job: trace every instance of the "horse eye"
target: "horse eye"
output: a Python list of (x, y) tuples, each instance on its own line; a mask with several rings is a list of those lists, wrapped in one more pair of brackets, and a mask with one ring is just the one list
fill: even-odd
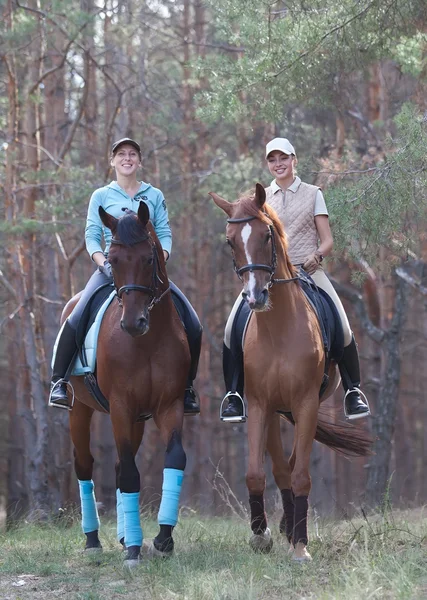
[(152, 265), (153, 263), (153, 257), (150, 257), (147, 262), (149, 264), (147, 265)]

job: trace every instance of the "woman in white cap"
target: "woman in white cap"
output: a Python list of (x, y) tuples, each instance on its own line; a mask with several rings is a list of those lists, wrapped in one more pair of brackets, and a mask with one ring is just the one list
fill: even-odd
[[(165, 260), (168, 260), (172, 244), (172, 236), (165, 199), (162, 192), (150, 184), (137, 180), (137, 172), (141, 165), (142, 158), (140, 145), (136, 141), (129, 138), (123, 138), (112, 144), (111, 157), (111, 165), (115, 170), (117, 180), (94, 191), (89, 203), (85, 232), (86, 249), (97, 268), (89, 280), (76, 306), (64, 325), (57, 347), (51, 382), (49, 405), (68, 409), (67, 384), (77, 352), (76, 337), (77, 326), (82, 327), (81, 319), (85, 317), (85, 309), (96, 290), (106, 284), (113, 284), (111, 266), (108, 261), (108, 252), (111, 242), (112, 232), (103, 226), (98, 212), (100, 205), (110, 214), (117, 218), (121, 217), (125, 208), (137, 212), (141, 200), (148, 205), (151, 220), (164, 252)], [(196, 313), (187, 299), (177, 286), (170, 282), (173, 300), (183, 320), (189, 343), (191, 358), (191, 366), (184, 401), (184, 414), (196, 414), (200, 412), (197, 400), (197, 394), (192, 385), (196, 376), (201, 344), (202, 328)], [(100, 246), (103, 236), (106, 247)]]
[[(301, 266), (312, 278), (318, 287), (327, 292), (334, 302), (341, 320), (344, 334), (344, 351), (339, 366), (345, 392), (344, 407), (345, 414), (348, 419), (358, 419), (369, 415), (370, 411), (364, 395), (360, 390), (360, 371), (357, 347), (343, 306), (336, 292), (322, 267), (323, 258), (332, 252), (333, 239), (329, 223), (328, 213), (322, 191), (316, 186), (305, 183), (296, 175), (297, 156), (293, 145), (285, 138), (275, 138), (266, 145), (266, 158), (268, 168), (274, 179), (266, 190), (267, 201), (275, 210), (286, 229), (290, 259), (295, 266)], [(230, 351), (230, 339), (234, 321), (243, 304), (238, 298), (227, 322), (224, 343), (224, 372), (226, 381), (239, 382), (227, 396), (228, 406), (221, 412), (221, 420), (232, 421), (244, 420), (243, 383), (242, 365), (234, 359)]]

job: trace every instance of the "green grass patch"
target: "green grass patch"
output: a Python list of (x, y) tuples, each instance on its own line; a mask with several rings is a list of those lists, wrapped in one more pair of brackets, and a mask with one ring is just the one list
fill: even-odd
[[(419, 599), (427, 597), (427, 519), (421, 509), (415, 511), (387, 513), (357, 518), (347, 521), (317, 520), (309, 546), (314, 561), (303, 565), (293, 563), (287, 551), (287, 545), (278, 532), (279, 514), (270, 523), (274, 540), (273, 550), (267, 555), (253, 553), (248, 544), (250, 533), (249, 524), (239, 519), (183, 517), (175, 530), (175, 555), (167, 560), (145, 558), (137, 568), (131, 571), (123, 567), (123, 554), (115, 536), (115, 522), (104, 520), (100, 534), (104, 550), (102, 554), (84, 554), (83, 549), (85, 540), (79, 524), (70, 522), (66, 528), (54, 522), (39, 524), (23, 522), (0, 536), (0, 599), (5, 600), (50, 600), (65, 597), (70, 600), (140, 599), (167, 600), (214, 600), (343, 599)], [(144, 537), (153, 538), (158, 530), (155, 520), (143, 518)]]

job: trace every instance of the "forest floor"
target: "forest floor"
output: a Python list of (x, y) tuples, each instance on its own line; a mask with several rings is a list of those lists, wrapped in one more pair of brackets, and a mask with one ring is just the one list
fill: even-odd
[[(207, 600), (346, 599), (427, 599), (427, 517), (423, 509), (409, 511), (395, 511), (343, 521), (319, 520), (311, 524), (311, 540), (309, 546), (313, 561), (304, 565), (296, 564), (288, 556), (287, 547), (278, 530), (279, 515), (270, 523), (275, 543), (270, 554), (255, 554), (247, 545), (250, 534), (249, 524), (236, 518), (182, 517), (174, 532), (175, 554), (171, 559), (144, 559), (133, 571), (123, 567), (123, 554), (115, 536), (115, 522), (103, 520), (100, 536), (104, 550), (102, 554), (92, 555), (83, 553), (84, 537), (76, 517), (46, 524), (21, 522), (0, 535), (0, 600), (58, 600), (152, 599), (157, 600)], [(152, 518), (143, 518), (144, 535), (149, 538), (157, 534), (157, 524)]]

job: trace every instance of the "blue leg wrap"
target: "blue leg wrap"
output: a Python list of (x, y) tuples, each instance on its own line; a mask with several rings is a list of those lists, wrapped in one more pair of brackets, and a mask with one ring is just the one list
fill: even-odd
[(100, 522), (97, 509), (94, 490), (94, 484), (92, 480), (86, 480), (84, 481), (78, 480), (80, 493), (81, 502), (82, 524), (82, 529), (85, 534), (94, 531), (99, 530), (100, 526)]
[(124, 530), (125, 544), (127, 548), (134, 546), (142, 546), (143, 534), (140, 523), (139, 506), (139, 492), (133, 493), (126, 493), (122, 492), (121, 494), (124, 517)]
[(163, 473), (162, 497), (158, 517), (158, 521), (159, 525), (166, 525), (175, 526), (178, 520), (178, 515), (179, 501), (183, 480), (184, 471), (170, 468), (164, 468)]
[(117, 540), (119, 541), (123, 538), (125, 534), (124, 515), (122, 500), (121, 493), (119, 487), (116, 490), (116, 502), (117, 524)]

